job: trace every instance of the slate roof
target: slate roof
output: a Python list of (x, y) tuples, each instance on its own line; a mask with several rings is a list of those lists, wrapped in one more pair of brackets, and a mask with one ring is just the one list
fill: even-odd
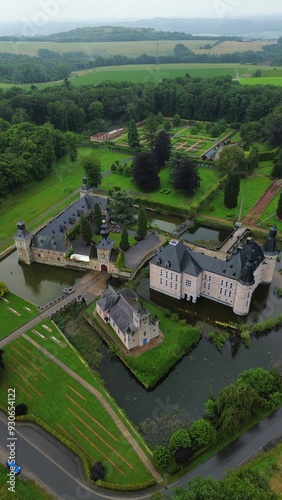
[(262, 249), (252, 238), (248, 238), (245, 244), (239, 247), (224, 261), (224, 260), (209, 256), (203, 253), (196, 252), (191, 250), (181, 241), (172, 240), (166, 247), (162, 247), (155, 256), (151, 259), (150, 263), (154, 264), (166, 269), (179, 273), (183, 272), (197, 277), (201, 272), (205, 271), (217, 274), (230, 279), (240, 279), (241, 272), (250, 259), (252, 262), (252, 269), (255, 270), (264, 259), (264, 254)]
[[(131, 289), (125, 288), (116, 292), (110, 285), (102, 295), (100, 300), (97, 303), (99, 307), (111, 317), (119, 329), (125, 334), (129, 334), (134, 333), (137, 329), (133, 322), (133, 313), (139, 312), (140, 306), (137, 295)], [(148, 313), (147, 309), (143, 308), (146, 312), (147, 315)]]
[(15, 240), (24, 240), (27, 238), (32, 236), (32, 233), (31, 233), (26, 229), (25, 224), (20, 218), (17, 224), (17, 231), (14, 237)]
[(93, 208), (95, 203), (99, 202), (102, 211), (107, 204), (107, 199), (88, 195), (85, 196), (76, 201), (62, 213), (55, 218), (47, 225), (34, 235), (32, 242), (32, 247), (40, 248), (50, 250), (54, 250), (64, 252), (66, 247), (65, 233), (71, 229), (73, 225), (78, 223), (82, 214), (87, 215)]

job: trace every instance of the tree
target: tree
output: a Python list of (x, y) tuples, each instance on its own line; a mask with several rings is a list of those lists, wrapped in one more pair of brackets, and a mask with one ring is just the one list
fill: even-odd
[(173, 117), (173, 126), (175, 127), (179, 127), (181, 124), (181, 118), (179, 114), (175, 114)]
[(246, 165), (246, 169), (249, 175), (251, 173), (258, 167), (259, 163), (259, 149), (257, 145), (255, 143), (250, 149), (250, 153), (248, 159), (247, 157)]
[(19, 403), (21, 404), (16, 405), (15, 410), (15, 416), (17, 416), (26, 415), (28, 410), (27, 406), (23, 403)]
[(103, 218), (103, 217), (99, 203), (95, 203), (93, 208), (93, 212), (94, 220), (97, 230), (100, 232), (102, 224)]
[(244, 152), (242, 148), (236, 145), (234, 146), (229, 146), (223, 147), (221, 152), (219, 158), (216, 163), (218, 170), (223, 174), (227, 174), (233, 172), (237, 173), (246, 171), (246, 161)]
[(5, 367), (5, 365), (3, 359), (4, 350), (0, 348), (0, 368), (4, 369)]
[(177, 152), (172, 154), (170, 160), (166, 164), (170, 169), (170, 180), (175, 190), (183, 190), (187, 196), (193, 195), (200, 185), (201, 179), (199, 175), (198, 167), (192, 160), (182, 153)]
[(175, 432), (171, 436), (169, 445), (171, 453), (175, 453), (179, 448), (189, 448), (191, 445), (191, 440), (188, 431), (184, 429), (180, 429)]
[(160, 112), (158, 112), (157, 116), (156, 116), (158, 124), (161, 125), (164, 123), (164, 118), (162, 113)]
[(72, 132), (66, 132), (64, 136), (67, 152), (71, 160), (71, 161), (75, 161), (77, 158), (77, 149), (79, 141), (78, 136)]
[(3, 297), (9, 290), (5, 282), (1, 281), (0, 284), (0, 297)]
[(282, 191), (281, 191), (278, 202), (277, 211), (276, 209), (276, 214), (279, 219), (282, 219)]
[(128, 142), (129, 146), (135, 149), (140, 147), (140, 143), (138, 131), (134, 120), (132, 120), (129, 122), (128, 131)]
[(143, 238), (147, 235), (148, 221), (146, 212), (144, 207), (140, 207), (138, 215), (138, 225), (137, 232), (138, 236), (139, 236)]
[(171, 152), (171, 142), (169, 134), (164, 130), (160, 130), (158, 133), (154, 142), (154, 146), (153, 151), (155, 155), (158, 168), (164, 166), (165, 162), (169, 161), (170, 156)]
[(241, 387), (249, 387), (256, 391), (261, 398), (268, 399), (272, 394), (281, 389), (281, 382), (278, 373), (274, 371), (268, 370), (261, 368), (255, 368), (243, 371), (236, 380), (236, 384)]
[(171, 121), (167, 119), (164, 121), (163, 128), (164, 126), (164, 130), (168, 132), (170, 129), (171, 131), (172, 126), (171, 128)]
[(143, 126), (143, 130), (145, 138), (151, 150), (153, 150), (154, 143), (156, 136), (158, 128), (158, 124), (157, 117), (152, 113), (150, 113)]
[(120, 248), (117, 260), (116, 265), (118, 269), (122, 269), (125, 268), (125, 260), (124, 251)]
[(216, 432), (212, 424), (208, 420), (201, 418), (203, 419), (196, 420), (191, 426), (189, 430), (190, 435), (192, 440), (192, 445), (195, 443), (197, 447), (202, 447), (207, 446), (213, 444), (216, 440)]
[(274, 165), (271, 172), (271, 178), (274, 179), (278, 179), (282, 178), (282, 149), (280, 149), (278, 153), (278, 156), (274, 159), (273, 163)]
[(225, 186), (224, 195), (224, 206), (226, 206), (226, 208), (235, 208), (237, 205), (238, 198), (240, 189), (240, 178), (238, 174), (234, 173), (229, 173), (231, 174), (228, 174)]
[(80, 224), (81, 236), (84, 242), (88, 245), (90, 245), (92, 237), (92, 230), (89, 222), (84, 215), (81, 215), (80, 222)]
[(121, 236), (120, 243), (119, 245), (122, 251), (126, 251), (130, 247), (128, 237), (128, 231), (126, 226), (124, 225), (123, 224)]
[(126, 193), (126, 191), (115, 191), (112, 195), (111, 200), (109, 204), (110, 215), (112, 220), (120, 224), (124, 225), (128, 225), (134, 223), (134, 213), (133, 198)]
[(167, 467), (170, 457), (170, 456), (169, 452), (165, 446), (161, 445), (158, 445), (153, 451), (153, 459), (156, 466), (162, 469), (164, 469)]
[(140, 189), (147, 192), (157, 189), (160, 185), (160, 179), (158, 173), (158, 169), (155, 157), (153, 153), (146, 152), (144, 153), (138, 153), (135, 157), (133, 163), (132, 171), (134, 180)]
[(89, 156), (90, 157), (83, 158), (82, 163), (83, 169), (84, 167), (85, 175), (87, 176), (90, 186), (96, 187), (100, 184), (102, 179), (101, 168), (101, 163), (99, 159), (98, 158)]

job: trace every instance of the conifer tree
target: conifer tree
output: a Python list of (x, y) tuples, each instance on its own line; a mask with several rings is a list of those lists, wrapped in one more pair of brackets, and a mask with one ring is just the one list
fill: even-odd
[(137, 128), (134, 120), (130, 120), (130, 122), (128, 128), (128, 142), (129, 146), (135, 149), (140, 147), (139, 136)]
[(224, 194), (224, 205), (228, 208), (235, 208), (237, 205), (238, 197), (240, 189), (240, 179), (238, 174), (232, 173), (227, 176), (227, 179)]
[(125, 258), (124, 253), (122, 249), (120, 249), (119, 252), (116, 265), (117, 265), (117, 268), (120, 269), (125, 268)]
[(94, 206), (93, 210), (94, 220), (95, 223), (98, 231), (100, 232), (102, 224), (103, 217), (102, 214), (101, 209), (99, 203), (95, 203)]
[(92, 230), (90, 224), (84, 215), (82, 215), (80, 220), (80, 224), (81, 236), (84, 242), (88, 245), (90, 245), (92, 237)]
[(137, 232), (138, 236), (139, 236), (143, 238), (147, 235), (147, 224), (148, 224), (146, 212), (144, 208), (145, 207), (141, 207), (138, 214), (138, 225)]
[(127, 228), (124, 224), (123, 226), (121, 235), (120, 246), (121, 250), (125, 251), (129, 248), (128, 233)]
[(281, 191), (279, 199), (277, 208), (276, 213), (277, 217), (280, 219), (282, 219), (282, 191)]

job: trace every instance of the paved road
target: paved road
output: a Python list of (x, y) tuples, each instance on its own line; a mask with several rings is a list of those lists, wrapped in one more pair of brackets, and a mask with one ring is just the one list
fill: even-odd
[[(47, 485), (54, 495), (63, 500), (98, 500), (102, 498), (122, 498), (149, 499), (151, 494), (147, 492), (120, 494), (95, 488), (91, 485), (85, 485), (80, 475), (79, 462), (72, 453), (43, 430), (37, 430), (25, 424), (17, 423), (17, 452), (16, 456), (24, 471), (29, 470), (42, 484)], [(186, 487), (188, 481), (192, 479), (197, 475), (204, 477), (210, 476), (217, 480), (225, 475), (227, 469), (233, 469), (247, 460), (270, 442), (278, 438), (282, 439), (282, 407), (269, 417), (265, 419), (223, 450), (176, 483), (164, 491), (168, 496), (172, 496), (174, 485)], [(0, 455), (4, 462), (7, 442), (7, 417), (0, 411)]]

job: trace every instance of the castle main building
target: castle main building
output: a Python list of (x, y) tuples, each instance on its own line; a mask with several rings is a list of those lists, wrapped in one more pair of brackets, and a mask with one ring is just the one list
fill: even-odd
[(270, 229), (269, 236), (261, 247), (250, 236), (244, 245), (238, 246), (236, 250), (224, 260), (191, 250), (181, 241), (173, 240), (165, 247), (161, 247), (157, 253), (150, 262), (150, 288), (174, 298), (191, 300), (195, 303), (200, 296), (205, 297), (233, 308), (234, 313), (240, 315), (246, 315), (249, 311), (253, 293), (259, 284), (269, 284), (272, 280), (277, 257), (276, 242), (277, 229), (275, 225)]

